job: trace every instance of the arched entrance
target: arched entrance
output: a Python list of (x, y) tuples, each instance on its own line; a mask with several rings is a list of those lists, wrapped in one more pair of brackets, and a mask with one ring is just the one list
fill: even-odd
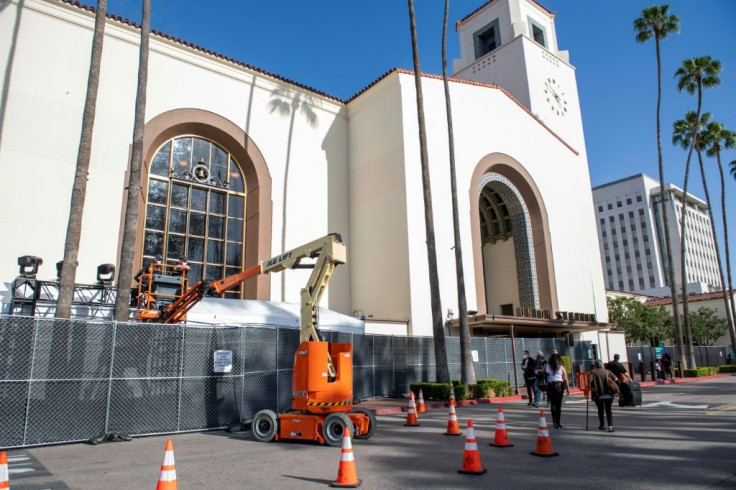
[(553, 311), (557, 310), (557, 301), (546, 208), (538, 189), (528, 172), (516, 161), (507, 155), (498, 153), (488, 155), (481, 160), (474, 171), (470, 193), (473, 252), (478, 309), (479, 313), (514, 315), (517, 307), (541, 309)]
[[(215, 211), (212, 222), (232, 218), (235, 225), (239, 219), (244, 229), (240, 235), (243, 249), (239, 260), (244, 268), (256, 265), (258, 261), (271, 255), (271, 225), (272, 221), (271, 178), (264, 158), (254, 143), (239, 126), (216, 114), (198, 109), (176, 109), (156, 116), (145, 125), (143, 146), (144, 164), (142, 183), (143, 195), (138, 230), (135, 262), (137, 266), (143, 262), (145, 218), (148, 193), (149, 173), (156, 174), (156, 169), (152, 169), (156, 155), (170, 142), (183, 141), (182, 137), (192, 138), (191, 145), (198, 143), (201, 148), (208, 146), (210, 158), (207, 169), (214, 176), (219, 170), (212, 167), (216, 155), (225, 155), (227, 162), (221, 171), (234, 174), (239, 171), (245, 187), (237, 191), (237, 185), (227, 191), (193, 181), (185, 185), (191, 193), (195, 187), (200, 195), (205, 188), (208, 198), (221, 197), (227, 201), (233, 199), (233, 206), (226, 204), (222, 211)], [(242, 296), (248, 299), (270, 299), (270, 281), (268, 276), (260, 276), (245, 283)], [(237, 236), (227, 237), (227, 231), (223, 231), (221, 270), (223, 274), (231, 272), (227, 257), (228, 239), (231, 243), (230, 250), (237, 255)], [(167, 201), (168, 208), (181, 208), (193, 215), (199, 210), (191, 207), (191, 194), (187, 206), (172, 205)], [(213, 238), (213, 251), (217, 250), (217, 238), (208, 236), (210, 228), (205, 228), (204, 241)], [(237, 202), (240, 195), (244, 200), (244, 207), (241, 212)], [(195, 156), (192, 149), (191, 158), (196, 159), (189, 164), (196, 167), (199, 162)], [(206, 270), (208, 259), (205, 247), (203, 266)], [(190, 238), (190, 229), (186, 228), (186, 240)], [(238, 261), (231, 253), (231, 265)], [(199, 239), (196, 233), (192, 235), (193, 243)], [(212, 264), (217, 265), (218, 261), (213, 260)], [(237, 167), (230, 168), (231, 163)]]

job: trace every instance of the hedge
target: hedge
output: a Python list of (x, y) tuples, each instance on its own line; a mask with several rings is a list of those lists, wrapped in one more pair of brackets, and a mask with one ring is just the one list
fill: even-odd
[(736, 365), (723, 365), (718, 368), (719, 372), (724, 373), (731, 373), (736, 372)]
[(422, 389), (424, 400), (439, 400), (444, 401), (449, 400), (449, 395), (450, 391), (449, 384), (425, 382), (420, 382), (416, 383), (411, 383), (410, 388), (413, 393), (418, 394), (419, 389)]
[[(471, 385), (467, 387), (459, 380), (453, 380), (452, 383), (457, 401), (468, 399), (478, 399), (483, 398), (512, 396), (513, 392), (509, 382), (493, 379), (478, 379), (476, 384)], [(410, 385), (411, 391), (418, 393), (419, 389), (422, 389), (425, 400), (438, 400), (445, 401), (449, 400), (450, 388), (449, 384), (422, 382), (417, 382)]]
[(695, 369), (687, 369), (683, 370), (684, 374), (684, 377), (696, 377), (711, 376), (716, 374), (718, 368), (712, 367), (702, 367)]
[(513, 393), (509, 382), (493, 379), (478, 379), (477, 384), (469, 385), (470, 397), (474, 399), (501, 397), (511, 396)]

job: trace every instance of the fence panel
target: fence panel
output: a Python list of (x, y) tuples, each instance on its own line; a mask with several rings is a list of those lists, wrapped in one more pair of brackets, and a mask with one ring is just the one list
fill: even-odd
[[(106, 432), (114, 432), (138, 435), (222, 428), (239, 421), (249, 421), (263, 408), (282, 412), (291, 406), (294, 353), (300, 343), (297, 329), (263, 325), (228, 327), (206, 327), (40, 319), (16, 316), (0, 316), (0, 447), (19, 447), (52, 443), (82, 441)], [(325, 338), (335, 342), (350, 342), (353, 346), (354, 398), (360, 400), (407, 393), (412, 382), (436, 380), (434, 339), (430, 337), (399, 337), (333, 332), (323, 332)], [(473, 337), (471, 347), (477, 354), (476, 377), (506, 380), (514, 387), (514, 372), (521, 360), (523, 350), (529, 350), (533, 356), (540, 350), (547, 356), (555, 349), (588, 368), (587, 343), (578, 343), (574, 349), (568, 349), (561, 340), (516, 338), (516, 367), (510, 338)], [(446, 337), (450, 379), (461, 379), (459, 337)], [(230, 350), (233, 354), (232, 370), (227, 373), (214, 373), (213, 352), (217, 350)], [(700, 348), (698, 352), (705, 362), (716, 363), (726, 351), (718, 348)]]

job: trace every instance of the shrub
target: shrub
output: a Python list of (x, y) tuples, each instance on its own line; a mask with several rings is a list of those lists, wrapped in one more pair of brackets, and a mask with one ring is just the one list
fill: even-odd
[(701, 367), (696, 369), (687, 369), (683, 370), (685, 377), (698, 377), (711, 376), (717, 373), (717, 369), (713, 367)]
[(425, 399), (434, 400), (440, 400), (444, 401), (449, 400), (450, 389), (450, 385), (441, 383), (420, 382), (418, 383), (412, 383), (409, 388), (417, 395), (420, 388), (421, 388)]
[(719, 372), (724, 373), (731, 373), (736, 372), (736, 365), (723, 365), (718, 368)]
[(493, 379), (478, 379), (476, 384), (469, 386), (470, 396), (474, 399), (511, 396), (513, 393), (509, 382)]
[[(457, 401), (466, 400), (467, 388), (460, 380), (452, 380), (452, 384), (454, 389), (455, 395)], [(448, 390), (448, 394), (447, 398), (449, 399), (449, 388)]]

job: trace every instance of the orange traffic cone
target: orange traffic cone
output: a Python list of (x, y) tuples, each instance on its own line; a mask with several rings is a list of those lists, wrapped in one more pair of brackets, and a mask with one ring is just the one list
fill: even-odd
[(453, 386), (451, 384), (450, 391), (450, 398), (449, 402), (450, 406), (457, 407), (455, 395)]
[(420, 387), (419, 391), (418, 400), (418, 404), (417, 409), (418, 413), (425, 413), (426, 409), (422, 390)]
[(0, 452), (0, 489), (5, 489), (10, 488), (9, 481), (9, 474), (8, 467), (7, 456), (6, 452)]
[(508, 435), (505, 423), (505, 419), (503, 411), (502, 406), (499, 406), (498, 411), (498, 415), (495, 433), (494, 438), (494, 442), (490, 443), (491, 446), (502, 447), (513, 447), (513, 444), (509, 443)]
[(177, 482), (173, 447), (171, 439), (166, 441), (164, 458), (161, 467), (157, 490), (177, 490)]
[(463, 466), (461, 470), (458, 470), (459, 473), (463, 473), (479, 475), (483, 474), (488, 470), (481, 465), (477, 442), (475, 437), (473, 424), (472, 420), (468, 420), (467, 431), (463, 461)]
[(334, 487), (346, 487), (357, 488), (362, 482), (362, 480), (358, 479), (357, 474), (349, 429), (346, 426), (344, 429), (341, 453), (341, 457), (338, 470), (337, 479), (329, 484)]
[(457, 416), (455, 411), (455, 407), (451, 406), (450, 407), (448, 419), (447, 430), (443, 435), (461, 435), (458, 422)]
[(420, 425), (418, 421), (415, 404), (413, 392), (410, 392), (410, 398), (409, 407), (407, 413), (407, 417), (406, 421), (405, 426), (418, 426)]
[(546, 457), (557, 456), (560, 454), (553, 451), (545, 416), (543, 409), (541, 412), (540, 410), (538, 433), (536, 450), (531, 452), (532, 455)]

